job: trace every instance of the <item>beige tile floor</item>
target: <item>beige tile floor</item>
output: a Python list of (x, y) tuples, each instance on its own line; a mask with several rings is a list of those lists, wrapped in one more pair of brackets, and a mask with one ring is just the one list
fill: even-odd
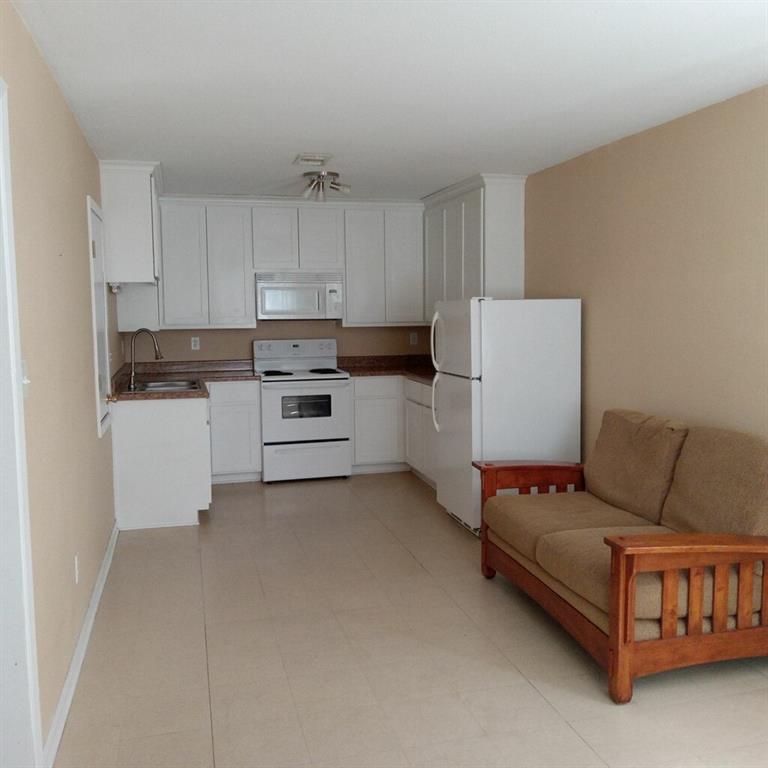
[(408, 473), (275, 485), (247, 484), (215, 487), (213, 509), (202, 516), (200, 527), (121, 533), (56, 764), (57, 768), (285, 768), (297, 766), (367, 768), (462, 766), (469, 768), (691, 767), (768, 766), (768, 659), (699, 667), (638, 681), (634, 702), (619, 708), (608, 701), (604, 677), (591, 660), (533, 604), (499, 576), (489, 583), (478, 574), (479, 542), (443, 513), (430, 489)]

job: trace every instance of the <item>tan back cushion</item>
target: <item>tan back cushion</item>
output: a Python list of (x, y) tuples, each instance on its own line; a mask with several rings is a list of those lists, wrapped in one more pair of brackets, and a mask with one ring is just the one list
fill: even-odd
[(758, 437), (729, 430), (704, 427), (691, 428), (677, 464), (673, 482), (663, 509), (662, 521), (664, 525), (682, 532), (705, 532), (747, 535), (768, 535), (768, 442)]
[(663, 505), (671, 484), (675, 464), (689, 429), (683, 423), (627, 410), (610, 410), (605, 412), (596, 444), (585, 465), (585, 477), (588, 491), (606, 502), (640, 516), (655, 524), (659, 522)]

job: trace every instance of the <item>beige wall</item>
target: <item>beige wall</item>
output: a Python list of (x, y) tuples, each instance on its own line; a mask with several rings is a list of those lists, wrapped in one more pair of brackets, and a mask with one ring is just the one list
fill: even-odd
[[(8, 87), (11, 143), (11, 165), (22, 353), (31, 380), (25, 410), (36, 617), (43, 729), (47, 735), (113, 523), (113, 500), (110, 438), (97, 440), (91, 319), (86, 194), (99, 199), (98, 164), (34, 43), (9, 2), (0, 2), (0, 75)], [(74, 584), (74, 554), (80, 558), (80, 583)]]
[(584, 301), (584, 379), (585, 449), (593, 445), (604, 408), (625, 407), (682, 418), (690, 423), (734, 427), (768, 437), (768, 88), (764, 87), (604, 147), (529, 177), (526, 192), (526, 297), (582, 297)]
[[(429, 327), (342, 328), (335, 321), (262, 321), (256, 329), (240, 330), (161, 331), (157, 335), (162, 353), (167, 360), (211, 360), (246, 359), (252, 356), (251, 342), (255, 339), (312, 338), (336, 338), (338, 356), (425, 354), (429, 352)], [(136, 342), (136, 360), (153, 360), (153, 350), (150, 339), (143, 334)], [(130, 360), (130, 334), (121, 334), (125, 347), (125, 359)], [(191, 336), (200, 336), (200, 350), (194, 353), (190, 348)], [(418, 344), (410, 347), (409, 340), (410, 331), (418, 333)]]

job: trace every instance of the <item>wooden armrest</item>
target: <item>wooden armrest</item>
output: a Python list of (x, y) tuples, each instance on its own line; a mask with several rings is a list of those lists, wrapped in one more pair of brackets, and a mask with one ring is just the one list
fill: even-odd
[(584, 490), (583, 464), (558, 462), (512, 461), (498, 461), (475, 461), (472, 465), (481, 472), (482, 484), (482, 500), (484, 505), (488, 498), (495, 496), (498, 490), (504, 488), (519, 488), (521, 493), (529, 493), (533, 487), (545, 493), (554, 485), (559, 493), (567, 490), (567, 485), (573, 485), (576, 490)]
[(730, 555), (737, 554), (768, 556), (768, 536), (747, 536), (724, 534), (700, 533), (677, 533), (673, 534), (635, 534), (605, 537), (604, 542), (615, 550), (619, 550), (625, 555), (636, 555), (653, 554), (664, 555), (726, 553)]

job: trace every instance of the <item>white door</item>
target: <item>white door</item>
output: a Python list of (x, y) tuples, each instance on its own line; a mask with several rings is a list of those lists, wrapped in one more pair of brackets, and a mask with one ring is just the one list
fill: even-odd
[(8, 127), (7, 92), (5, 83), (0, 78), (0, 393), (0, 469), (0, 642), (0, 755), (4, 765), (13, 766), (42, 765), (42, 744), (38, 687), (32, 567), (27, 490), (21, 360), (17, 303), (16, 276), (10, 179), (10, 147)]
[(91, 304), (95, 377), (97, 434), (101, 438), (109, 426), (109, 397), (111, 393), (111, 372), (108, 334), (107, 286), (105, 280), (104, 241), (104, 227), (101, 209), (89, 196), (87, 200), (90, 248)]
[(345, 321), (350, 324), (361, 323), (383, 323), (387, 320), (385, 301), (385, 239), (384, 212), (380, 210), (352, 210), (345, 211), (346, 237), (346, 306)]
[(436, 469), (437, 501), (449, 512), (471, 528), (476, 529), (480, 527), (480, 473), (471, 466), (474, 456), (475, 443), (479, 444), (479, 417), (478, 410), (479, 382), (440, 373), (436, 389), (436, 417), (439, 427), (437, 435), (437, 465)]
[(445, 204), (445, 299), (449, 301), (463, 299), (463, 205), (461, 199), (456, 199)]
[(253, 265), (256, 270), (276, 270), (295, 269), (299, 267), (298, 217), (298, 210), (294, 207), (260, 207), (252, 208), (253, 246)]
[(478, 189), (469, 192), (461, 198), (463, 207), (463, 282), (462, 292), (464, 300), (484, 295), (483, 286), (483, 189)]
[(198, 328), (209, 324), (205, 205), (169, 202), (161, 204), (162, 258), (162, 318), (164, 327), (187, 327)]
[(423, 218), (422, 211), (418, 209), (412, 210), (385, 210), (386, 304), (386, 321), (391, 323), (412, 322), (419, 322), (423, 320), (424, 282), (423, 237)]
[(444, 213), (442, 207), (426, 210), (424, 217), (425, 265), (425, 272), (424, 281), (425, 285), (424, 298), (425, 320), (429, 321), (432, 317), (436, 302), (445, 300), (444, 286), (445, 282), (444, 267)]
[(475, 300), (465, 301), (439, 302), (436, 306), (431, 335), (435, 367), (438, 371), (466, 377), (479, 377), (481, 370), (479, 310), (481, 302)]
[(578, 462), (580, 458), (581, 324), (581, 302), (577, 299), (553, 300), (505, 300), (480, 302), (482, 334), (482, 398), (483, 458), (489, 460), (502, 458)]
[(255, 282), (252, 261), (252, 230), (250, 209), (237, 206), (214, 206), (208, 205), (206, 211), (209, 305), (209, 322), (211, 326), (226, 327), (255, 327)]
[(344, 210), (337, 208), (326, 208), (321, 206), (317, 208), (300, 208), (299, 213), (299, 265), (302, 270), (344, 269)]

